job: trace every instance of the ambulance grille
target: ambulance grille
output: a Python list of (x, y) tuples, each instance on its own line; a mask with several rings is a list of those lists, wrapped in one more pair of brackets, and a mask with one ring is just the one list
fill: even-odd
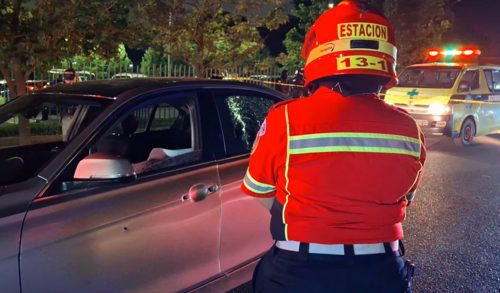
[(410, 113), (419, 114), (427, 114), (429, 106), (412, 105), (412, 106), (401, 104), (396, 104), (396, 106), (405, 110)]

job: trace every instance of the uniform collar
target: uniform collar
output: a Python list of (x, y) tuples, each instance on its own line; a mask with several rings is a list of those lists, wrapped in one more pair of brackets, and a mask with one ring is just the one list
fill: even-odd
[[(311, 96), (313, 97), (321, 95), (326, 94), (334, 95), (339, 97), (343, 97), (342, 95), (324, 86), (323, 86), (316, 90), (315, 93)], [(379, 99), (379, 96), (375, 94), (366, 94), (364, 95), (359, 95), (359, 97), (368, 98), (370, 97)]]

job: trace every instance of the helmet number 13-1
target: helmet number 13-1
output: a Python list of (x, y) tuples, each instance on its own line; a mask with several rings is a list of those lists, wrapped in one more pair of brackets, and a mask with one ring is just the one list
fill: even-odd
[(383, 59), (377, 57), (369, 56), (346, 56), (337, 59), (337, 64), (338, 70), (361, 69), (368, 69), (377, 70), (381, 71), (388, 72), (387, 61)]

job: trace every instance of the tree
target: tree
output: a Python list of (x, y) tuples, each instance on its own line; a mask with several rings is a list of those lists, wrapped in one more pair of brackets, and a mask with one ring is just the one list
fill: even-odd
[(294, 0), (294, 2), (296, 9), (291, 13), (300, 20), (298, 27), (292, 29), (288, 32), (284, 42), (288, 55), (288, 59), (285, 65), (288, 68), (294, 68), (303, 67), (305, 62), (301, 55), (303, 46), (307, 32), (308, 32), (316, 20), (325, 12), (330, 8), (330, 3), (337, 5), (342, 0), (337, 0), (333, 1), (329, 0), (319, 0), (315, 1), (309, 0)]
[[(449, 9), (449, 0), (373, 0), (366, 1), (383, 11), (389, 21), (395, 29), (396, 39), (398, 43), (398, 66), (406, 66), (421, 61), (425, 55), (425, 50), (431, 47), (438, 46), (443, 43), (443, 37), (450, 31), (453, 21), (453, 15)], [(300, 19), (299, 26), (288, 33), (284, 43), (287, 49), (289, 60), (287, 66), (301, 67), (305, 65), (301, 54), (305, 36), (315, 21), (329, 8), (328, 4), (331, 3), (335, 5), (342, 1), (320, 0), (315, 1), (303, 0), (295, 0), (296, 7), (297, 9), (292, 13)]]
[[(41, 62), (56, 61), (76, 55), (82, 55), (87, 56), (93, 53), (106, 57), (115, 56), (118, 49), (117, 42), (128, 38), (128, 33), (135, 32), (129, 25), (129, 7), (124, 0), (117, 0), (110, 3), (91, 0), (70, 0), (66, 1), (50, 0), (1, 0), (0, 5), (0, 70), (8, 85), (12, 98), (26, 94), (26, 80), (34, 70)], [(27, 119), (19, 119), (21, 145), (30, 144), (30, 126)]]
[[(195, 68), (198, 77), (204, 76), (208, 68), (222, 68), (241, 65), (245, 62), (254, 58), (259, 51), (264, 47), (257, 28), (264, 26), (270, 29), (277, 29), (281, 23), (287, 22), (283, 7), (274, 8), (266, 17), (260, 17), (255, 14), (263, 6), (269, 4), (280, 4), (282, 0), (179, 0), (175, 1), (161, 0), (149, 0), (149, 3), (143, 6), (145, 26), (149, 29), (150, 45), (155, 51), (170, 55), (186, 63)], [(227, 6), (231, 6), (231, 13), (222, 9)]]
[(106, 60), (95, 54), (91, 54), (90, 57), (84, 56), (79, 55), (68, 58), (64, 58), (61, 62), (62, 69), (73, 68), (77, 71), (81, 70), (85, 70), (98, 73), (103, 71), (106, 67), (107, 63)]
[(386, 0), (383, 4), (383, 9), (387, 17), (394, 28), (398, 45), (398, 66), (399, 68), (421, 62), (425, 59), (425, 53), (429, 48), (443, 45), (446, 41), (444, 38), (448, 35), (452, 28), (454, 18), (449, 8), (450, 0)]
[(116, 56), (110, 57), (105, 59), (98, 55), (93, 53), (88, 56), (77, 55), (69, 58), (64, 58), (61, 62), (63, 69), (69, 68), (73, 68), (78, 71), (79, 70), (85, 70), (90, 71), (96, 73), (101, 78), (106, 78), (109, 74), (113, 75), (113, 74), (125, 71), (125, 72), (130, 71), (130, 66), (132, 62), (129, 58), (126, 50), (125, 45), (121, 44), (118, 47), (118, 52)]
[(128, 72), (132, 70), (131, 65), (133, 68), (133, 64), (131, 60), (129, 59), (128, 54), (126, 50), (125, 45), (121, 44), (120, 44), (118, 48), (118, 53), (115, 57), (110, 59), (110, 61), (108, 65), (108, 71), (112, 74), (123, 72)]
[[(168, 63), (168, 57), (163, 54), (158, 52), (151, 48), (149, 48), (145, 53), (142, 59), (141, 66), (141, 73), (150, 76), (154, 76), (154, 72), (158, 76), (166, 75)], [(171, 70), (176, 67), (186, 65), (186, 63), (180, 61), (176, 58), (171, 58), (170, 62)], [(156, 71), (154, 70), (156, 65)]]

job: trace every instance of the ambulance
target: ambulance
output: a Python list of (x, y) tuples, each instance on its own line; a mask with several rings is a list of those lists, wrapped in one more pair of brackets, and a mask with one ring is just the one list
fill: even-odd
[(481, 50), (474, 48), (462, 48), (464, 49), (428, 50), (426, 63), (409, 66), (398, 77), (399, 81), (397, 86), (387, 91), (384, 100), (388, 103), (406, 110), (416, 121), (426, 135), (442, 135), (454, 138), (459, 145), (468, 146), (473, 143), (474, 137), (491, 134), (500, 133), (500, 59), (481, 57)]

